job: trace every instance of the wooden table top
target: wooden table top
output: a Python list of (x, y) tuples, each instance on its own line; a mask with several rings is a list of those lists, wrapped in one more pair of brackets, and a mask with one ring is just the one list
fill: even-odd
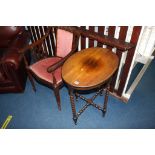
[(103, 84), (112, 76), (117, 69), (118, 68), (119, 60), (116, 54), (115, 54), (111, 51), (109, 49), (96, 47), (97, 48), (88, 48), (80, 51), (74, 54), (68, 59), (67, 59), (62, 68), (62, 77), (65, 82), (69, 85), (79, 90), (86, 90), (92, 88), (94, 88)]

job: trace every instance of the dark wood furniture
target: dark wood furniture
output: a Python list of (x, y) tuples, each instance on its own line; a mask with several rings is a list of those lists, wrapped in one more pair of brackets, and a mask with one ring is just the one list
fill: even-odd
[[(68, 26), (63, 27), (63, 29), (65, 29), (68, 31), (73, 31), (79, 34), (80, 36), (80, 40), (79, 42), (81, 46), (78, 48), (81, 50), (86, 48), (86, 44), (90, 47), (95, 47), (96, 45), (96, 40), (97, 42), (97, 46), (99, 47), (103, 47), (103, 45), (106, 45), (106, 48), (110, 49), (115, 48), (116, 50), (116, 54), (118, 57), (120, 61), (124, 52), (127, 51), (127, 56), (125, 62), (124, 67), (121, 67), (121, 71), (119, 77), (118, 76), (119, 80), (118, 88), (115, 88), (116, 80), (118, 74), (117, 70), (114, 76), (113, 80), (111, 83), (110, 90), (110, 94), (127, 103), (127, 99), (122, 96), (122, 94), (127, 78), (131, 64), (133, 56), (135, 52), (136, 47), (141, 30), (142, 26), (133, 26), (133, 32), (131, 27), (129, 26), (97, 26), (99, 32), (95, 32), (96, 30), (95, 26), (89, 26), (86, 30), (86, 26), (76, 27), (77, 26), (72, 27)], [(32, 42), (34, 42), (43, 35), (43, 31), (47, 29), (47, 26), (28, 26), (28, 29), (31, 34), (32, 38)], [(51, 34), (47, 39), (47, 47), (51, 55), (55, 55), (52, 52), (53, 44), (48, 43), (53, 40), (53, 36)], [(127, 43), (126, 40), (127, 36), (130, 36), (130, 29), (131, 31), (131, 40)], [(119, 34), (116, 38), (118, 39), (114, 38), (117, 33), (119, 29)]]
[[(33, 79), (34, 76), (39, 82), (46, 85), (49, 87), (53, 88), (55, 95), (59, 111), (60, 109), (61, 111), (61, 104), (59, 90), (61, 87), (63, 83), (61, 76), (61, 67), (62, 65), (68, 57), (72, 55), (77, 49), (78, 41), (78, 34), (77, 34), (72, 31), (68, 31), (63, 29), (63, 27), (59, 28), (60, 27), (48, 27), (44, 35), (30, 45), (21, 50), (20, 53), (23, 54), (28, 50), (30, 49), (32, 52), (33, 58), (35, 58), (34, 63), (29, 66), (25, 58), (25, 63), (27, 67), (28, 76), (31, 82), (34, 91), (36, 91), (35, 85)], [(52, 40), (51, 44), (56, 48), (53, 52), (54, 56), (49, 55), (49, 52), (47, 48), (47, 44), (49, 44), (48, 39), (49, 37), (56, 38)]]
[[(81, 49), (84, 49), (86, 46), (86, 40), (88, 32), (90, 32), (91, 36), (93, 36), (93, 40), (89, 40), (88, 47), (94, 47), (94, 39), (95, 41), (94, 36), (100, 36), (100, 38), (102, 37), (106, 40), (117, 40), (118, 44), (120, 43), (118, 42), (122, 42), (120, 45), (125, 43), (125, 41), (130, 34), (131, 34), (131, 38), (128, 44), (126, 41), (126, 44), (130, 45), (126, 49), (122, 50), (117, 46), (113, 46), (106, 44), (107, 46), (106, 48), (110, 49), (113, 47), (117, 48), (116, 49), (116, 54), (119, 58), (120, 61), (123, 55), (122, 51), (127, 51), (127, 56), (125, 60), (124, 67), (122, 67), (122, 69), (121, 73), (119, 77), (119, 83), (118, 88), (114, 88), (116, 83), (116, 80), (118, 72), (116, 72), (110, 87), (110, 93), (119, 99), (127, 103), (128, 99), (123, 97), (122, 94), (123, 94), (123, 90), (125, 86), (130, 69), (135, 51), (139, 38), (142, 28), (142, 26), (133, 26), (133, 30), (132, 31), (131, 26), (119, 26), (119, 35), (116, 37), (119, 39), (114, 39), (115, 34), (117, 34), (118, 26), (108, 26), (108, 29), (107, 26), (98, 26), (98, 31), (96, 34), (95, 30), (95, 26), (89, 26), (86, 30), (86, 26), (80, 26), (82, 27), (78, 29), (82, 29), (84, 32), (81, 39)], [(102, 47), (104, 43), (104, 42), (101, 41), (101, 43), (97, 38), (98, 43), (97, 44), (98, 47)]]
[[(27, 75), (23, 56), (18, 53), (20, 49), (21, 49), (28, 45), (30, 41), (30, 35), (29, 33), (24, 27), (20, 26), (1, 26), (0, 29), (0, 93), (12, 93), (23, 92), (25, 88), (26, 81)], [(25, 57), (28, 63), (29, 63), (30, 59), (30, 55), (26, 53)]]
[[(99, 48), (91, 48), (85, 49), (72, 55), (71, 57), (67, 59), (62, 68), (62, 77), (69, 89), (69, 93), (70, 97), (72, 111), (73, 115), (73, 119), (76, 125), (76, 123), (78, 118), (81, 114), (87, 107), (91, 105), (98, 109), (102, 111), (105, 116), (107, 106), (109, 90), (109, 87), (112, 76), (118, 68), (119, 60), (117, 56), (111, 50), (97, 47)], [(77, 114), (76, 111), (74, 100), (74, 96), (73, 93), (75, 93), (76, 98), (80, 98), (85, 101), (86, 101), (86, 104)], [(86, 91), (91, 90), (93, 89), (98, 89), (97, 93), (96, 93), (92, 98), (88, 99), (78, 93), (79, 90)], [(101, 93), (105, 90), (105, 97), (103, 107), (99, 106), (92, 101), (97, 97), (97, 95)]]

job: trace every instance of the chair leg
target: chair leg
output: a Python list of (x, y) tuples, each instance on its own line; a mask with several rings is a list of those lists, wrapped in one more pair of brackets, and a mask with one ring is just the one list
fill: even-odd
[(34, 92), (36, 92), (36, 90), (33, 78), (30, 72), (31, 71), (27, 71), (29, 80), (30, 80), (32, 87)]
[(58, 108), (61, 112), (61, 104), (60, 97), (59, 88), (57, 87), (53, 89), (54, 91), (54, 92), (56, 99), (58, 107)]

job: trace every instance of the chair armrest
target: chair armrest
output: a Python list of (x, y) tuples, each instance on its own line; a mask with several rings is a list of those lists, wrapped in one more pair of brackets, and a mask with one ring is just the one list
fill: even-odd
[(79, 37), (77, 34), (77, 38), (73, 47), (73, 50), (67, 55), (58, 62), (52, 65), (47, 68), (47, 72), (51, 73), (52, 72), (61, 66), (62, 66), (65, 61), (75, 52), (76, 52), (78, 45)]
[(63, 64), (75, 51), (76, 50), (72, 51), (66, 56), (59, 61), (52, 65), (47, 68), (47, 72), (51, 73), (52, 72), (58, 68), (63, 65)]
[(23, 54), (27, 51), (30, 50), (31, 50), (35, 47), (43, 43), (43, 42), (48, 36), (51, 30), (51, 27), (49, 27), (46, 33), (45, 34), (45, 35), (35, 42), (31, 44), (26, 46), (26, 47), (20, 49), (18, 53)]

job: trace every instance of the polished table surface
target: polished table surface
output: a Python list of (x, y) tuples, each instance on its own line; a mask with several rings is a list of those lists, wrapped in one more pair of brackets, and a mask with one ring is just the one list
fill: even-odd
[(119, 62), (117, 55), (115, 54), (110, 50), (109, 49), (96, 47), (97, 48), (88, 48), (80, 51), (72, 55), (64, 64), (62, 68), (62, 77), (65, 82), (69, 85), (79, 90), (84, 90), (97, 87), (98, 86), (99, 86), (108, 80), (114, 73), (117, 70)]

